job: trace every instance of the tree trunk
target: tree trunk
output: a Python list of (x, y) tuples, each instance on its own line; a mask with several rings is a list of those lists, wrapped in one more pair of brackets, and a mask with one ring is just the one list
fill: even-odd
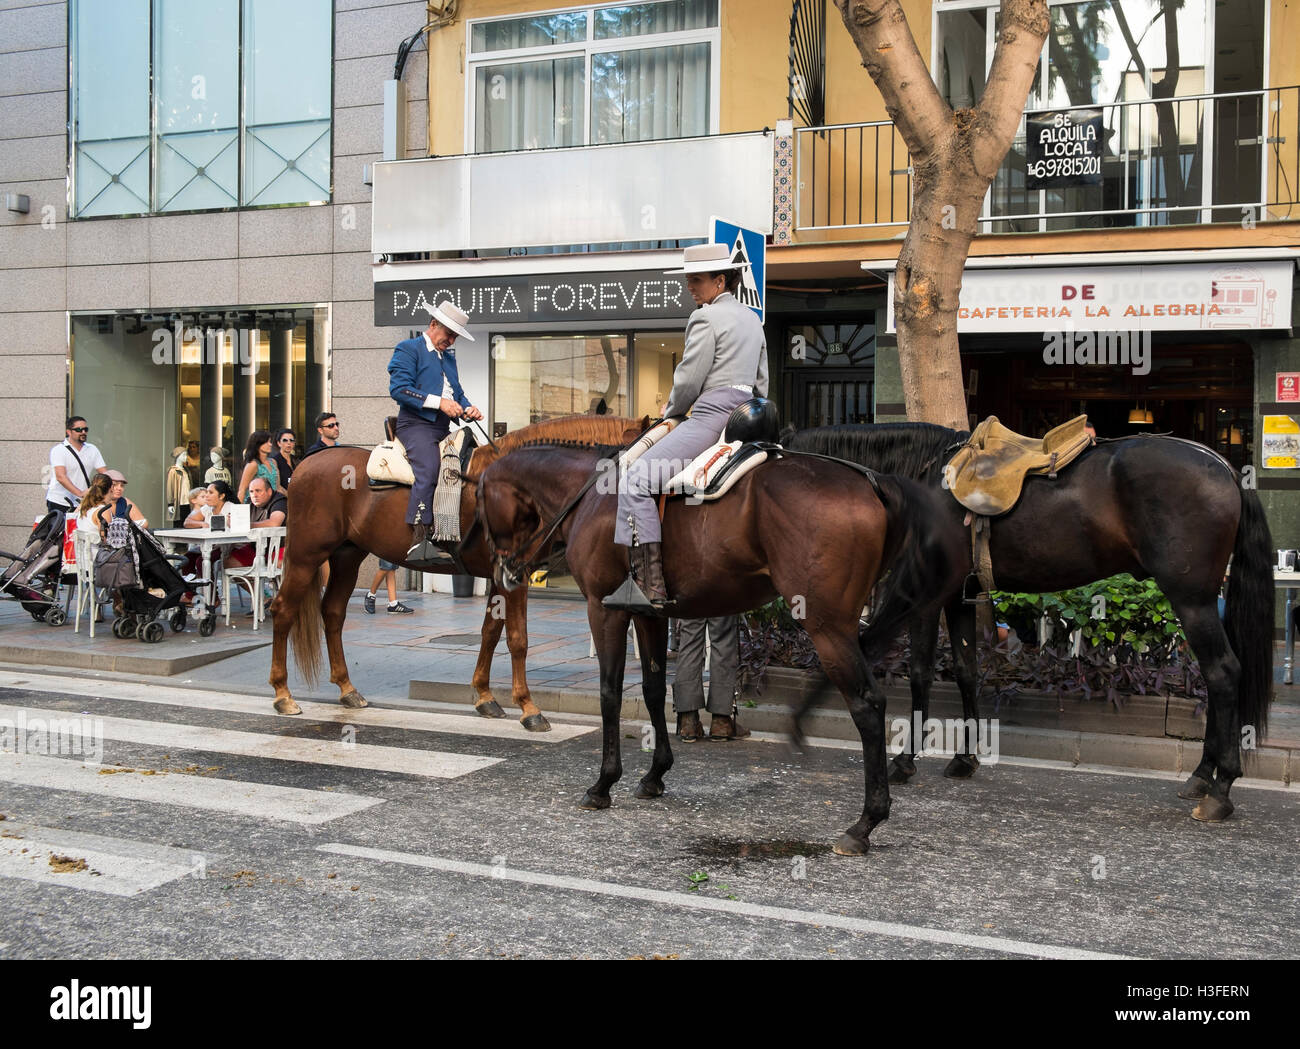
[(1047, 0), (1002, 0), (1001, 31), (984, 94), (974, 109), (953, 111), (940, 96), (917, 49), (899, 0), (835, 0), (845, 23), (912, 157), (913, 195), (909, 227), (900, 252), (893, 294), (907, 417), (965, 430), (969, 427), (957, 334), (957, 311), (962, 272), (986, 193), (1015, 137), (1049, 27)]

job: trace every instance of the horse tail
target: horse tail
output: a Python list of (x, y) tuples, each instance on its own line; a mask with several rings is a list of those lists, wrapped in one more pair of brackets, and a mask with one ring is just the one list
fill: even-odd
[[(298, 604), (297, 613), (291, 627), (291, 640), (294, 658), (304, 679), (309, 687), (314, 687), (319, 677), (321, 666), (320, 640), (323, 628), (321, 609), (321, 594), (324, 583), (322, 568), (318, 567)], [(285, 576), (289, 573), (288, 557), (286, 553)]]
[(1264, 737), (1267, 724), (1268, 707), (1272, 697), (1274, 597), (1271, 535), (1261, 502), (1253, 490), (1241, 487), (1242, 514), (1237, 529), (1227, 588), (1224, 627), (1229, 643), (1241, 666), (1238, 705), (1241, 726), (1254, 725), (1257, 739)]
[(899, 476), (877, 475), (888, 521), (882, 569), (886, 570), (873, 595), (871, 614), (858, 639), (863, 652), (869, 661), (876, 659), (912, 618), (938, 607), (960, 587), (965, 571), (965, 532), (938, 491)]

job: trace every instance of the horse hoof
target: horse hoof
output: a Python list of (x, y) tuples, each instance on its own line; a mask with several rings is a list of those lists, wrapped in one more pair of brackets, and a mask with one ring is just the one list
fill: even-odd
[(357, 690), (353, 689), (347, 693), (340, 696), (339, 702), (343, 705), (350, 708), (363, 708), (368, 706), (369, 704)]
[(1179, 790), (1177, 796), (1186, 800), (1199, 800), (1205, 798), (1209, 794), (1210, 786), (1209, 782), (1200, 776), (1193, 774)]
[(540, 713), (527, 716), (521, 719), (521, 723), (525, 729), (531, 732), (547, 732), (551, 731), (551, 726), (545, 717)]
[(1228, 798), (1219, 798), (1212, 795), (1206, 795), (1198, 804), (1192, 812), (1193, 819), (1203, 822), (1220, 822), (1227, 819), (1235, 809), (1232, 803)]
[(903, 784), (909, 782), (916, 772), (916, 767), (913, 759), (898, 755), (890, 763), (890, 770), (888, 780), (891, 784)]
[(607, 796), (601, 797), (595, 796), (589, 791), (585, 793), (583, 798), (579, 805), (580, 808), (591, 810), (600, 810), (609, 808), (611, 804), (611, 799)]
[(643, 779), (635, 790), (634, 795), (637, 799), (646, 800), (652, 799), (660, 797), (664, 794), (664, 787), (662, 783)]
[(979, 765), (978, 759), (971, 755), (955, 755), (944, 768), (944, 777), (964, 779), (973, 776)]
[(279, 713), (285, 715), (296, 715), (301, 714), (301, 709), (292, 697), (285, 697), (274, 701), (274, 709)]
[(861, 856), (867, 853), (869, 846), (869, 842), (858, 838), (846, 832), (841, 837), (833, 847), (833, 852), (838, 855), (847, 856)]
[(489, 699), (481, 703), (475, 705), (474, 709), (481, 717), (497, 719), (506, 717), (505, 712), (494, 699)]

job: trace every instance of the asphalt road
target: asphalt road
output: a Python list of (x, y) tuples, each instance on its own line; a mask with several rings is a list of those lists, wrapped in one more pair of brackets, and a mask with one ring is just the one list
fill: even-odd
[(98, 767), (67, 753), (0, 754), (0, 958), (677, 957), (681, 958), (1294, 957), (1300, 949), (1300, 791), (1237, 787), (1235, 818), (1219, 826), (1195, 823), (1170, 777), (1002, 763), (965, 782), (942, 779), (940, 759), (927, 759), (915, 783), (894, 789), (893, 813), (864, 859), (834, 856), (829, 846), (860, 811), (862, 760), (852, 748), (816, 747), (799, 756), (777, 741), (677, 745), (664, 799), (638, 802), (631, 793), (648, 762), (640, 725), (624, 726), (624, 774), (610, 810), (589, 813), (575, 807), (599, 766), (599, 733), (594, 719), (556, 717), (554, 733), (532, 737), (512, 720), (490, 722), (448, 707), (348, 709), (306, 702), (302, 718), (275, 717), (266, 697), (4, 670), (0, 675), (0, 727), (24, 725), (30, 750), (51, 749), (32, 733), (51, 718), (99, 719), (87, 742), (104, 747)]

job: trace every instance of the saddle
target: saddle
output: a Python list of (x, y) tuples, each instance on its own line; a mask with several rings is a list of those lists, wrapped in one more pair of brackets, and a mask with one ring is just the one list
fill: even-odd
[[(414, 483), (414, 476), (404, 447), (396, 435), (396, 417), (390, 416), (384, 420), (385, 440), (372, 451), (367, 464), (367, 475), (370, 489), (381, 489), (402, 486), (411, 487)], [(462, 470), (467, 468), (469, 458), (475, 446), (464, 439), (465, 432), (463, 428), (451, 434), (440, 444), (440, 460), (454, 455), (459, 461)]]
[(990, 416), (977, 426), (966, 443), (953, 457), (945, 469), (945, 480), (955, 499), (973, 513), (988, 517), (1001, 515), (1011, 510), (1019, 500), (1026, 475), (1045, 475), (1052, 478), (1094, 443), (1086, 431), (1087, 415), (1081, 415), (1052, 429), (1041, 439), (1024, 436), (1004, 427), (995, 416)]

